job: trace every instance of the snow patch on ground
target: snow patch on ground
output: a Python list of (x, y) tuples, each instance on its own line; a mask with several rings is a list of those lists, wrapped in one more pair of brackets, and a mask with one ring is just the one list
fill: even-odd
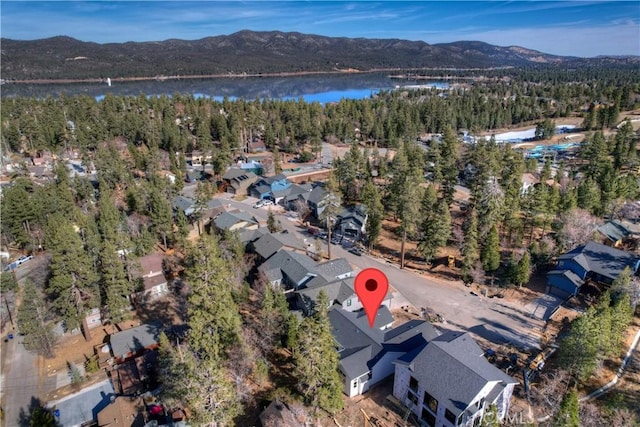
[[(535, 132), (536, 128), (532, 128), (521, 131), (513, 131), (504, 133), (496, 134), (495, 137), (496, 142), (522, 142), (528, 139), (533, 139), (535, 136)], [(565, 133), (572, 130), (577, 126), (574, 125), (563, 125), (559, 126), (556, 126), (555, 130), (556, 134)]]

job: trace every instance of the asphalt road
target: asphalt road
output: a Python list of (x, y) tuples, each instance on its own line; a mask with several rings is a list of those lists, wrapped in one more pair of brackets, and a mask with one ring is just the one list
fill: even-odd
[(29, 413), (29, 409), (33, 399), (37, 399), (38, 394), (39, 376), (38, 356), (26, 350), (23, 345), (21, 337), (16, 335), (14, 339), (2, 344), (6, 355), (5, 363), (3, 371), (3, 379), (2, 392), (4, 396), (5, 408), (5, 427), (22, 427), (25, 419)]
[[(497, 344), (510, 343), (522, 349), (540, 349), (539, 337), (545, 322), (532, 315), (524, 305), (508, 302), (503, 299), (486, 297), (472, 294), (471, 289), (464, 286), (461, 282), (440, 280), (427, 277), (408, 270), (402, 270), (386, 261), (365, 255), (359, 256), (351, 254), (338, 245), (332, 245), (332, 258), (344, 257), (359, 270), (371, 267), (378, 268), (387, 275), (390, 285), (395, 289), (418, 310), (423, 307), (431, 309), (443, 316), (445, 322), (440, 326), (451, 329), (468, 331)], [(225, 196), (231, 206), (249, 212), (259, 220), (266, 222), (268, 207), (256, 209), (252, 208), (256, 200), (250, 197), (240, 202), (230, 199), (230, 194)], [(300, 238), (312, 241), (312, 237), (302, 232), (296, 222), (283, 215), (276, 215), (283, 227), (290, 232), (298, 234)], [(274, 211), (282, 208), (272, 207)]]

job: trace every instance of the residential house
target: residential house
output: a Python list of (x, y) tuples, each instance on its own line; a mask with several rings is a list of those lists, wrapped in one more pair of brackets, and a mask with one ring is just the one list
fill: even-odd
[(175, 211), (182, 211), (185, 216), (188, 217), (192, 215), (195, 211), (196, 207), (195, 202), (192, 198), (180, 195), (178, 195), (173, 198), (173, 202), (172, 204)]
[(110, 345), (112, 353), (117, 363), (122, 363), (125, 361), (136, 357), (148, 350), (153, 350), (157, 348), (159, 337), (162, 329), (160, 322), (145, 324), (110, 335)]
[(322, 275), (337, 279), (344, 279), (355, 276), (355, 272), (353, 268), (349, 262), (344, 258), (337, 258), (332, 260), (327, 261), (317, 264), (315, 268), (318, 273)]
[(328, 202), (329, 194), (322, 185), (318, 185), (311, 191), (307, 198), (307, 202), (313, 214), (316, 218), (320, 218), (321, 215), (325, 208)]
[(43, 151), (36, 156), (31, 158), (32, 164), (35, 166), (50, 166), (53, 162), (55, 159), (54, 155), (51, 152), (47, 151)]
[(253, 173), (258, 176), (262, 175), (264, 171), (264, 166), (259, 162), (251, 160), (252, 161), (243, 162), (239, 161), (236, 166), (246, 171), (249, 171)]
[(246, 246), (256, 241), (261, 237), (270, 233), (266, 227), (262, 227), (257, 229), (243, 229), (238, 232), (238, 236), (240, 241)]
[(265, 152), (266, 150), (266, 146), (263, 140), (253, 138), (255, 139), (252, 141), (247, 143), (247, 152), (252, 153)]
[(186, 161), (193, 166), (197, 166), (202, 165), (206, 163), (210, 163), (212, 160), (212, 156), (210, 152), (205, 155), (202, 151), (197, 150), (193, 150), (192, 152), (186, 154)]
[(213, 222), (217, 230), (224, 232), (225, 231), (234, 232), (232, 231), (251, 230), (255, 230), (259, 228), (259, 223), (257, 219), (248, 213), (241, 211), (235, 211), (233, 212), (226, 212), (222, 213), (215, 218)]
[[(332, 279), (324, 275), (319, 275), (294, 293), (294, 305), (296, 309), (301, 310), (303, 314), (307, 316), (312, 314), (319, 295), (322, 290), (328, 298), (329, 302), (329, 306), (338, 306), (344, 310), (352, 312), (364, 309), (363, 305), (354, 290), (354, 277)], [(380, 305), (389, 308), (391, 305), (392, 293), (389, 291)]]
[(145, 426), (145, 422), (144, 415), (145, 405), (141, 397), (121, 396), (113, 396), (111, 402), (105, 407), (97, 413), (97, 427), (120, 427), (124, 426), (137, 427), (141, 427)]
[(348, 208), (337, 215), (336, 223), (334, 228), (336, 232), (341, 234), (344, 236), (348, 236), (357, 240), (365, 233), (365, 229), (367, 218), (368, 219), (364, 205), (356, 205), (358, 206)]
[(296, 210), (298, 201), (300, 201), (307, 205), (309, 196), (313, 188), (311, 184), (294, 184), (289, 187), (289, 191), (287, 195), (283, 197), (282, 201), (282, 205), (288, 210)]
[(521, 179), (522, 186), (521, 187), (521, 194), (525, 195), (524, 194), (533, 189), (535, 185), (539, 183), (539, 179), (534, 174), (530, 173), (523, 173)]
[(487, 361), (482, 350), (468, 333), (450, 331), (440, 336), (432, 337), (424, 347), (396, 359), (393, 395), (413, 412), (423, 425), (442, 427), (471, 426), (478, 426), (489, 406), (495, 404), (497, 408), (498, 417), (501, 421), (507, 413), (513, 390), (517, 382)]
[(390, 328), (393, 318), (386, 306), (381, 306), (377, 313), (373, 328), (369, 326), (367, 317), (363, 310), (355, 312), (351, 312), (338, 308), (334, 308), (329, 311), (328, 315), (332, 328), (333, 335), (338, 345), (339, 359), (339, 369), (343, 382), (343, 392), (350, 397), (359, 395), (367, 391), (374, 385), (393, 374), (394, 370), (393, 362), (403, 356), (438, 336), (436, 329), (428, 322), (421, 320), (413, 320), (394, 328)]
[(190, 169), (186, 171), (185, 181), (189, 183), (196, 183), (196, 182), (204, 180), (205, 176), (204, 172), (201, 170), (199, 170)]
[(640, 226), (626, 220), (610, 220), (596, 229), (603, 237), (602, 243), (606, 245), (615, 247), (617, 248), (622, 246), (625, 241), (632, 238), (637, 238), (640, 233)]
[(609, 246), (594, 242), (590, 242), (580, 246), (565, 254), (558, 257), (556, 268), (547, 274), (547, 285), (546, 292), (561, 297), (566, 298), (576, 295), (585, 281), (589, 280), (602, 283), (609, 286), (626, 267), (630, 267), (635, 273), (640, 265), (640, 257), (630, 253), (619, 250)]
[(132, 395), (139, 392), (143, 392), (151, 387), (157, 362), (158, 354), (158, 350), (146, 351), (141, 355), (118, 364), (112, 373), (112, 378), (116, 392), (123, 395)]
[(226, 192), (237, 195), (247, 195), (249, 188), (255, 181), (258, 177), (253, 172), (239, 168), (229, 168), (222, 178), (226, 187)]
[(290, 233), (284, 232), (280, 233), (269, 233), (265, 234), (252, 243), (252, 249), (262, 260), (266, 260), (283, 248), (290, 250), (306, 253), (308, 249), (306, 243), (300, 240)]
[(294, 289), (298, 289), (319, 275), (315, 270), (315, 262), (309, 256), (284, 249), (281, 249), (264, 262), (258, 269), (274, 287), (279, 286), (286, 290)]
[(139, 261), (141, 268), (141, 276), (143, 284), (143, 290), (137, 294), (137, 302), (147, 302), (164, 295), (168, 293), (168, 283), (164, 273), (163, 263), (164, 259), (163, 255), (157, 253), (155, 254), (151, 254), (140, 258)]
[(282, 174), (271, 177), (263, 177), (256, 181), (255, 184), (250, 187), (250, 195), (259, 199), (272, 199), (276, 203), (283, 199), (289, 193), (288, 189), (293, 184)]

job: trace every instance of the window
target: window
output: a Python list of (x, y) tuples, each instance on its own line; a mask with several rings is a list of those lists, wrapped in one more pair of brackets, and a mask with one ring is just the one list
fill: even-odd
[(437, 411), (438, 401), (432, 396), (427, 392), (425, 391), (424, 395), (424, 399), (423, 401), (425, 406), (427, 406), (434, 414), (438, 412)]
[(353, 388), (357, 388), (358, 382), (357, 378), (356, 380), (353, 381)]
[(409, 401), (413, 403), (413, 405), (418, 405), (418, 398), (416, 394), (410, 390), (409, 390), (407, 394), (407, 397)]
[(436, 420), (435, 416), (429, 411), (423, 407), (421, 419), (422, 417), (422, 419), (427, 425), (432, 427), (435, 426)]
[(346, 306), (348, 307), (352, 305), (352, 300), (350, 299), (349, 298), (346, 302)]
[(415, 378), (411, 377), (410, 378), (409, 388), (414, 391), (417, 392), (418, 388), (418, 382)]
[(451, 423), (455, 425), (456, 425), (456, 416), (448, 409), (446, 409), (445, 412), (445, 418)]

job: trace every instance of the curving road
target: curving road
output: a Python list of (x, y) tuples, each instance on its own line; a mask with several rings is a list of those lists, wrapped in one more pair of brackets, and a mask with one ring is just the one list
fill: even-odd
[[(466, 287), (460, 281), (446, 281), (424, 276), (408, 270), (402, 270), (384, 260), (365, 255), (361, 256), (353, 255), (337, 245), (332, 245), (332, 257), (344, 257), (359, 270), (371, 267), (377, 268), (385, 272), (391, 285), (408, 301), (416, 308), (427, 307), (442, 315), (445, 321), (443, 326), (450, 329), (464, 330), (497, 344), (509, 343), (521, 349), (540, 349), (539, 339), (545, 322), (534, 316), (522, 305), (495, 298), (489, 298), (471, 293), (471, 289)], [(266, 222), (268, 208), (253, 209), (256, 199), (250, 197), (240, 202), (231, 199), (231, 195), (226, 194), (222, 196), (235, 208), (249, 212), (260, 220)], [(276, 218), (280, 220), (284, 228), (304, 239), (310, 237), (301, 231), (290, 218), (276, 213)]]

